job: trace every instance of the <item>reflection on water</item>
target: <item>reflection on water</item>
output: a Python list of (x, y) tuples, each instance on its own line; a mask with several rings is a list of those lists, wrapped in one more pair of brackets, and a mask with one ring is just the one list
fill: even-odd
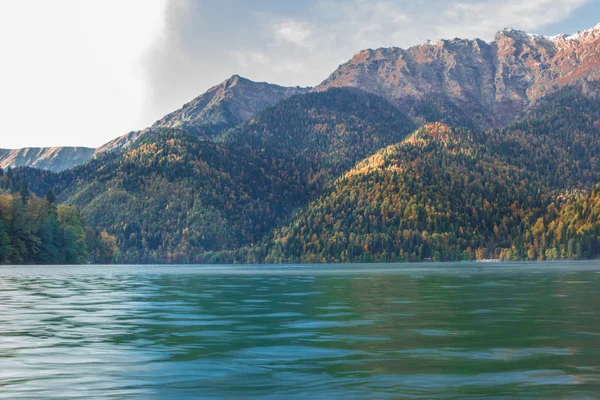
[(600, 388), (600, 263), (550, 264), (516, 264), (488, 267), (468, 265), (383, 266), (287, 267), (282, 274), (272, 267), (243, 268), (169, 267), (9, 267), (0, 269), (0, 398), (64, 399), (69, 398), (142, 399), (211, 398), (472, 398), (597, 398)]

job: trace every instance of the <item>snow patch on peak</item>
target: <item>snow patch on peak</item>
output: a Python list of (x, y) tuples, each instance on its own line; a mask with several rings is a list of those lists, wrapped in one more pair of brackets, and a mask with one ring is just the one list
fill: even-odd
[(444, 40), (440, 39), (435, 39), (437, 40), (427, 40), (426, 44), (430, 45), (435, 46), (443, 45), (444, 44)]
[(539, 34), (529, 33), (525, 31), (519, 30), (512, 28), (505, 28), (496, 34), (495, 39), (497, 41), (504, 36), (507, 36), (514, 39), (529, 40), (527, 41), (536, 40), (548, 40), (548, 37)]
[(600, 23), (592, 28), (585, 30), (581, 31), (571, 35), (561, 34), (547, 37), (547, 39), (554, 41), (560, 40), (571, 41), (579, 40), (587, 37), (591, 34), (595, 34), (600, 33)]

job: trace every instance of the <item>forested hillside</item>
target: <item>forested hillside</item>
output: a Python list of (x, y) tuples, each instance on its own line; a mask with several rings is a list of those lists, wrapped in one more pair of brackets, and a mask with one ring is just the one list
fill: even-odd
[(109, 263), (116, 261), (118, 254), (115, 238), (104, 232), (99, 232), (88, 226), (76, 207), (63, 204), (57, 205), (54, 193), (50, 190), (43, 199), (28, 191), (26, 184), (16, 181), (10, 172), (7, 176), (0, 171), (0, 264), (79, 264), (88, 262)]
[[(527, 254), (519, 254), (518, 258), (531, 260), (558, 259), (564, 258), (569, 259), (596, 258), (600, 256), (600, 184), (594, 187), (587, 195), (571, 196), (558, 208), (555, 204), (551, 204), (529, 230), (524, 239)], [(513, 247), (507, 257), (514, 256), (515, 248)]]
[[(501, 160), (538, 173), (540, 178), (549, 186), (559, 188), (591, 188), (595, 183), (600, 182), (600, 98), (587, 96), (581, 87), (569, 87), (546, 97), (520, 119), (500, 130), (489, 131), (484, 141), (485, 147), (491, 155)], [(600, 85), (590, 83), (588, 90), (597, 91)]]
[(414, 129), (415, 125), (410, 119), (384, 99), (358, 90), (348, 89), (335, 89), (325, 92), (295, 96), (270, 109), (265, 110), (247, 123), (234, 130), (228, 131), (221, 139), (226, 147), (244, 149), (250, 160), (260, 159), (270, 164), (269, 168), (285, 181), (298, 185), (302, 188), (303, 198), (309, 198), (317, 193), (326, 185), (363, 158), (390, 144), (400, 141)]
[[(277, 230), (272, 239), (261, 244), (230, 252), (206, 254), (206, 262), (361, 262), (469, 260), (491, 258), (514, 260), (538, 260), (568, 258), (591, 258), (599, 256), (598, 186), (589, 195), (575, 190), (598, 178), (595, 147), (600, 136), (593, 123), (586, 127), (586, 121), (593, 120), (597, 108), (569, 92), (552, 105), (544, 104), (520, 123), (508, 130), (478, 133), (451, 128), (443, 124), (430, 124), (420, 129), (400, 144), (388, 147), (362, 162), (338, 179), (330, 189), (298, 214), (290, 224)], [(563, 112), (565, 98), (573, 101), (567, 112), (584, 103), (591, 108), (578, 108), (586, 117), (569, 119)], [(545, 124), (539, 123), (527, 131), (524, 127), (543, 109)], [(510, 147), (515, 158), (502, 151), (507, 144), (502, 138), (519, 143), (518, 147)], [(542, 164), (532, 164), (530, 157), (538, 157)], [(557, 169), (568, 179), (556, 179)], [(545, 143), (538, 148), (530, 147), (531, 143)], [(572, 131), (566, 127), (570, 120), (574, 125)], [(539, 128), (554, 125), (550, 130)], [(586, 147), (586, 151), (572, 151)], [(574, 140), (567, 146), (569, 138)]]
[(255, 243), (263, 239), (276, 227), (284, 224), (295, 211), (303, 207), (325, 187), (358, 161), (381, 148), (401, 140), (414, 129), (413, 123), (386, 100), (355, 90), (336, 89), (326, 92), (294, 96), (258, 114), (252, 119), (212, 141), (182, 129), (157, 129), (144, 135), (135, 144), (120, 152), (108, 153), (97, 159), (60, 174), (44, 173), (29, 169), (14, 171), (40, 193), (52, 187), (61, 200), (78, 207), (91, 224), (105, 229), (117, 238), (122, 262), (193, 262), (199, 260), (204, 252), (236, 248)]
[(388, 147), (363, 161), (336, 181), (330, 191), (314, 201), (287, 226), (276, 231), (273, 239), (267, 243), (226, 256), (241, 262), (247, 259), (269, 262), (385, 262), (389, 261), (456, 260), (494, 257), (495, 249), (510, 248), (513, 237), (522, 235), (552, 201), (547, 188), (540, 184), (535, 173), (497, 160), (488, 154), (479, 137), (468, 131), (454, 129), (442, 124), (430, 124), (418, 130), (400, 144)]
[[(108, 237), (120, 251), (120, 262), (163, 263), (222, 262), (351, 262), (439, 260), (588, 258), (597, 256), (598, 219), (592, 204), (598, 191), (588, 192), (600, 179), (600, 101), (578, 87), (569, 87), (548, 96), (506, 128), (483, 131), (455, 128), (436, 121), (416, 130), (416, 125), (446, 111), (429, 103), (414, 103), (409, 117), (382, 98), (354, 89), (337, 89), (294, 96), (255, 115), (247, 122), (210, 140), (182, 127), (152, 129), (125, 150), (102, 153), (89, 162), (58, 174), (29, 168), (10, 170), (13, 182), (27, 182), (31, 191), (42, 197), (52, 189), (59, 201), (77, 207), (96, 232), (106, 231), (98, 245), (87, 244), (87, 249), (105, 248)], [(17, 256), (13, 250), (13, 260), (42, 262), (46, 259)], [(19, 202), (16, 187), (11, 188), (11, 204)], [(94, 250), (88, 259), (100, 260), (102, 251)], [(461, 121), (459, 109), (451, 119)]]

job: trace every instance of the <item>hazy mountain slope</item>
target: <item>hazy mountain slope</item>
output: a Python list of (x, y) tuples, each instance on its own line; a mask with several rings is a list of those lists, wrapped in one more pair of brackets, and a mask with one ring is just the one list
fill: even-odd
[(149, 129), (137, 131), (131, 131), (108, 142), (97, 148), (95, 152), (95, 155), (111, 151), (117, 151), (123, 149), (127, 147), (133, 143), (141, 136), (146, 133), (148, 133)]
[(197, 126), (201, 125), (230, 126), (239, 124), (247, 120), (258, 111), (274, 105), (278, 102), (295, 94), (307, 93), (311, 88), (289, 87), (283, 87), (262, 82), (255, 82), (235, 75), (220, 84), (211, 88), (205, 93), (186, 104), (180, 109), (167, 115), (155, 123), (151, 128), (169, 128), (181, 126)]
[(382, 96), (400, 106), (410, 108), (415, 101), (429, 101), (433, 99), (444, 104), (453, 104), (467, 114), (477, 127), (501, 126), (507, 123), (531, 104), (558, 88), (600, 78), (600, 24), (594, 28), (571, 36), (564, 35), (546, 37), (509, 29), (498, 32), (491, 44), (478, 39), (472, 40), (457, 39), (436, 41), (406, 49), (394, 48), (370, 49), (359, 52), (349, 61), (340, 67), (328, 78), (313, 90), (318, 91), (333, 87), (356, 87)]
[(212, 137), (220, 133), (224, 130), (235, 126), (248, 120), (254, 114), (277, 103), (293, 95), (309, 92), (310, 88), (286, 87), (260, 82), (255, 82), (239, 76), (235, 75), (225, 81), (211, 88), (205, 93), (192, 100), (181, 108), (163, 117), (146, 130), (130, 132), (109, 142), (97, 149), (98, 153), (122, 148), (133, 142), (146, 133), (155, 129), (185, 127), (187, 131), (203, 137)]
[(91, 148), (81, 147), (47, 147), (45, 148), (0, 149), (0, 168), (5, 169), (9, 167), (13, 168), (21, 166), (25, 166), (54, 171), (61, 171), (85, 162), (93, 156), (95, 150)]

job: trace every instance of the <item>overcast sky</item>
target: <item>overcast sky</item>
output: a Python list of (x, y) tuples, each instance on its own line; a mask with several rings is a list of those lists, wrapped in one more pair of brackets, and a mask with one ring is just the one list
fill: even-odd
[(293, 86), (314, 86), (327, 77), (335, 68), (361, 49), (394, 46), (405, 48), (432, 39), (462, 37), (492, 40), (495, 32), (507, 26), (542, 34), (572, 33), (592, 27), (600, 22), (600, 0), (291, 0), (0, 0), (0, 107), (2, 119), (0, 147), (79, 145), (95, 147), (131, 130), (141, 129), (232, 75), (238, 74), (253, 80)]

